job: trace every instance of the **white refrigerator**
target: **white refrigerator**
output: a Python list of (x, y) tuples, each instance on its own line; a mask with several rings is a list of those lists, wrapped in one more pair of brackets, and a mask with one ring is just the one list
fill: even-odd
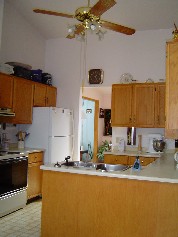
[(25, 143), (25, 147), (40, 148), (45, 148), (44, 159), (44, 163), (55, 163), (58, 161), (64, 161), (66, 156), (70, 156), (72, 160), (74, 146), (73, 125), (73, 111), (68, 109), (52, 107), (34, 107), (33, 110), (33, 119), (32, 124), (27, 126), (26, 131), (31, 134), (26, 138)]

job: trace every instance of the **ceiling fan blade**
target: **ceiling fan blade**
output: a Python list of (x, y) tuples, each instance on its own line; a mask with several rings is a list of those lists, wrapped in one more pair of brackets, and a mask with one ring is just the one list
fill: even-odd
[(85, 28), (84, 28), (83, 24), (79, 24), (77, 25), (76, 26), (76, 30), (75, 30), (73, 35), (70, 35), (70, 34), (65, 38), (71, 39), (75, 38), (75, 35), (79, 35), (82, 31), (84, 31)]
[(110, 9), (110, 8), (116, 4), (116, 1), (112, 0), (100, 0), (91, 8), (90, 13), (96, 16), (100, 16), (105, 12)]
[(74, 18), (74, 16), (70, 14), (68, 14), (57, 12), (50, 11), (41, 9), (34, 9), (33, 11), (36, 13), (46, 14), (49, 15), (58, 16), (70, 18)]
[(107, 29), (122, 33), (124, 34), (131, 35), (135, 33), (135, 29), (134, 29), (124, 26), (113, 23), (107, 21), (101, 20), (102, 26), (103, 27)]

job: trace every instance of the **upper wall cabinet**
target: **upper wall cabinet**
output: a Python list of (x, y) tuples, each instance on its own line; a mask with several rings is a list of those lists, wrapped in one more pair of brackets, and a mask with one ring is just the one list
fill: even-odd
[[(132, 127), (130, 126), (139, 127), (164, 127), (164, 119), (165, 121), (164, 108), (165, 103), (164, 99), (164, 95), (165, 83), (149, 83), (151, 84), (143, 83), (138, 83), (136, 84), (116, 84), (112, 86), (112, 108), (111, 110), (112, 126), (123, 127)], [(160, 101), (162, 97), (164, 100)]]
[(0, 117), (0, 122), (6, 123), (23, 124), (32, 124), (32, 110), (33, 106), (56, 106), (56, 100), (57, 88), (52, 86), (45, 85), (28, 80), (22, 78), (0, 73), (0, 108), (11, 108), (14, 113), (15, 111), (15, 117)]
[(22, 78), (15, 77), (11, 77), (13, 78), (13, 96), (12, 111), (15, 112), (15, 117), (0, 117), (0, 122), (10, 123), (19, 124), (28, 124), (32, 123), (32, 117), (33, 97), (33, 93), (34, 87), (32, 82), (31, 84), (31, 81), (26, 80)]
[(112, 85), (112, 91), (111, 110), (111, 123), (112, 127), (115, 126), (127, 127), (128, 125), (131, 126), (132, 122), (132, 109), (133, 91), (133, 86), (131, 85), (122, 85), (118, 84), (116, 85)]
[(14, 87), (13, 106), (13, 111), (15, 111), (15, 117), (13, 120), (14, 123), (32, 123), (32, 116), (33, 98), (33, 92), (34, 88), (32, 83), (30, 82), (32, 81), (25, 80), (22, 78), (14, 78)]
[(0, 73), (0, 108), (12, 108), (13, 94), (13, 77), (2, 73)]
[(174, 40), (175, 41), (169, 42), (167, 44), (166, 71), (166, 126), (165, 135), (167, 138), (178, 139), (178, 41)]
[(57, 88), (55, 87), (42, 84), (38, 83), (35, 83), (34, 86), (34, 97), (33, 106), (36, 107), (51, 107), (49, 106), (55, 107), (56, 105)]

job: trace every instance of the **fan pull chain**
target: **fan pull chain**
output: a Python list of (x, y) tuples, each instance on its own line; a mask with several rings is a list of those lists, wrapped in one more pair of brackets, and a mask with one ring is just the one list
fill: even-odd
[(80, 62), (80, 77), (82, 81), (81, 85), (82, 89), (82, 96), (83, 94), (85, 83), (86, 78), (87, 80), (87, 31), (85, 31), (85, 35), (84, 42), (81, 42), (81, 47)]
[(88, 7), (90, 7), (90, 0), (88, 0)]

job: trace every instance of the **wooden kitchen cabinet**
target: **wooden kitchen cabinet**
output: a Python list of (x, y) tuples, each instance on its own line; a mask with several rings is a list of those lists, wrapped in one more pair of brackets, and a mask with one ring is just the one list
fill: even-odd
[[(146, 166), (154, 161), (155, 161), (156, 158), (154, 157), (147, 157), (139, 156), (139, 158), (141, 166)], [(136, 156), (129, 156), (128, 161), (128, 165), (133, 165), (136, 159)]]
[(116, 155), (108, 154), (104, 154), (104, 163), (111, 164), (120, 164), (127, 165), (128, 163), (128, 156), (124, 155)]
[(155, 110), (154, 112), (155, 100), (155, 88), (154, 84), (150, 84), (140, 83), (142, 84), (137, 84), (133, 86), (133, 106), (132, 121), (132, 125), (134, 125), (134, 127), (154, 127), (154, 118)]
[(134, 84), (116, 84), (112, 86), (112, 109), (111, 118), (112, 126), (123, 127), (164, 127), (163, 119), (165, 120), (164, 110), (165, 100), (164, 101), (165, 95), (165, 85), (160, 83), (161, 84), (155, 83), (138, 83)]
[(11, 119), (13, 123), (27, 124), (31, 124), (32, 122), (32, 116), (33, 98), (33, 84), (29, 81), (22, 78), (20, 78), (14, 77), (14, 87), (13, 106), (13, 110), (15, 113), (15, 117)]
[[(136, 156), (121, 155), (105, 154), (104, 157), (104, 163), (111, 164), (118, 164), (129, 165), (133, 165), (136, 159)], [(145, 166), (153, 162), (157, 158), (153, 157), (147, 157), (139, 156), (141, 166)]]
[(111, 125), (113, 126), (124, 127), (131, 126), (132, 122), (132, 107), (133, 95), (132, 90), (133, 92), (133, 86), (129, 84), (129, 85), (118, 84), (116, 85), (112, 85), (112, 92), (111, 111)]
[(12, 111), (15, 112), (15, 117), (0, 117), (0, 122), (10, 123), (19, 124), (31, 124), (32, 122), (32, 115), (33, 99), (33, 95), (34, 87), (32, 82), (31, 84), (31, 81), (18, 77), (14, 77), (13, 75), (13, 82), (14, 80), (13, 89), (13, 100)]
[(34, 86), (34, 97), (33, 106), (36, 107), (51, 107), (49, 106), (55, 107), (56, 105), (57, 88), (52, 86), (42, 84), (38, 83), (35, 83)]
[(0, 108), (12, 108), (13, 94), (13, 77), (9, 75), (1, 73), (0, 74)]
[(42, 191), (42, 171), (40, 168), (40, 167), (43, 163), (43, 152), (33, 152), (35, 153), (30, 153), (28, 157), (28, 183), (27, 194), (27, 198), (30, 199), (38, 196), (41, 195)]
[(166, 138), (177, 139), (178, 139), (178, 65), (178, 40), (174, 40), (174, 41), (167, 42), (166, 55), (166, 125), (165, 134)]

